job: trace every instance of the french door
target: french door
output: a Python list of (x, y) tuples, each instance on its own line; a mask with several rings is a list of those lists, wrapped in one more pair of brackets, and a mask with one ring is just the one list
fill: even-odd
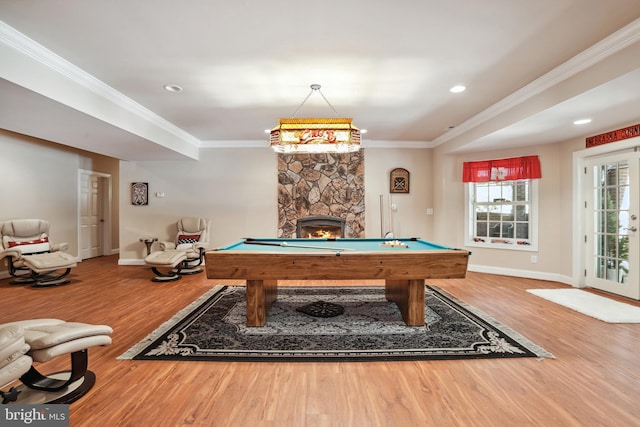
[(640, 226), (639, 193), (639, 174), (640, 152), (628, 152), (621, 154), (609, 155), (588, 160), (585, 164), (586, 181), (585, 226), (586, 233), (585, 240), (587, 244), (585, 265), (586, 269), (585, 286), (640, 300), (640, 236), (638, 230)]

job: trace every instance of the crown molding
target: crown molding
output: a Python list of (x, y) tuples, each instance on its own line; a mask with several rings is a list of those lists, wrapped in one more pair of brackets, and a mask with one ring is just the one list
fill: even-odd
[(524, 102), (587, 69), (596, 65), (612, 55), (640, 41), (640, 18), (639, 18), (562, 64), (467, 120), (446, 133), (441, 135), (433, 140), (433, 147), (438, 146), (457, 137), (474, 128), (490, 120)]
[(201, 143), (199, 139), (161, 117), (83, 70), (16, 30), (0, 20), (0, 42), (6, 45), (21, 54), (45, 66), (52, 71), (70, 80), (97, 95), (151, 124), (173, 135), (178, 139), (200, 148)]
[(377, 140), (371, 140), (367, 139), (362, 141), (362, 148), (411, 148), (418, 149), (431, 148), (434, 146), (433, 143), (426, 141), (407, 141)]
[[(269, 148), (269, 142), (266, 138), (265, 140), (216, 140), (202, 141), (200, 147), (203, 148)], [(408, 148), (421, 149), (434, 147), (432, 143), (424, 141), (399, 141), (377, 140), (370, 140), (362, 140), (361, 147), (364, 148)]]
[(269, 142), (266, 138), (265, 140), (215, 140), (201, 141), (200, 148), (269, 148)]

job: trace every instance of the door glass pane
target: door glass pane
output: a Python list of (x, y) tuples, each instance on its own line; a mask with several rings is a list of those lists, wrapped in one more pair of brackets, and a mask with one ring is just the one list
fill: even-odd
[(617, 223), (617, 211), (607, 211), (605, 215), (606, 215), (606, 232), (609, 233), (615, 233), (618, 228)]
[(605, 229), (605, 217), (603, 211), (599, 210), (598, 210), (594, 213), (595, 219), (594, 224), (595, 226), (595, 230), (593, 230), (597, 233), (603, 233)]
[(629, 270), (629, 255), (628, 251), (629, 239), (627, 230), (629, 222), (629, 168), (627, 160), (594, 167), (594, 227), (594, 252), (595, 273), (596, 277), (620, 283), (624, 283)]
[(598, 278), (603, 279), (605, 278), (606, 270), (604, 267), (604, 258), (600, 257), (597, 257), (596, 260), (595, 270), (597, 279)]

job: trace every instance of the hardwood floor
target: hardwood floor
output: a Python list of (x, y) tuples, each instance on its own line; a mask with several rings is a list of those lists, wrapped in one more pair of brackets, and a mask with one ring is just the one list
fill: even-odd
[[(0, 322), (45, 317), (111, 325), (114, 329), (112, 346), (90, 349), (89, 368), (97, 374), (96, 387), (70, 407), (71, 426), (450, 426), (640, 426), (640, 324), (607, 324), (564, 308), (527, 293), (525, 289), (566, 287), (557, 283), (475, 273), (469, 273), (467, 279), (429, 280), (466, 302), (490, 314), (555, 355), (556, 359), (504, 359), (453, 361), (301, 363), (118, 361), (117, 357), (215, 284), (242, 284), (237, 281), (209, 281), (204, 274), (188, 276), (174, 283), (151, 283), (152, 271), (140, 266), (118, 266), (116, 255), (84, 261), (72, 273), (73, 283), (64, 286), (38, 289), (9, 285), (9, 279), (0, 280)], [(39, 366), (44, 373), (64, 369), (69, 361), (64, 357)], [(322, 282), (326, 285), (341, 285), (346, 282)]]

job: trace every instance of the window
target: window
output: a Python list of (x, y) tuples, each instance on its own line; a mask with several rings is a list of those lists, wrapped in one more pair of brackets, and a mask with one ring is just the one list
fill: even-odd
[(537, 181), (530, 179), (507, 181), (473, 182), (467, 183), (467, 210), (468, 224), (466, 236), (468, 246), (477, 246), (524, 250), (537, 250), (536, 219), (534, 202), (537, 198)]
[(542, 178), (540, 162), (537, 155), (522, 157), (464, 162), (463, 169), (463, 182), (467, 183), (465, 188), (467, 204), (465, 215), (467, 225), (465, 233), (466, 245), (476, 246), (506, 249), (528, 250), (537, 251), (537, 179)]

